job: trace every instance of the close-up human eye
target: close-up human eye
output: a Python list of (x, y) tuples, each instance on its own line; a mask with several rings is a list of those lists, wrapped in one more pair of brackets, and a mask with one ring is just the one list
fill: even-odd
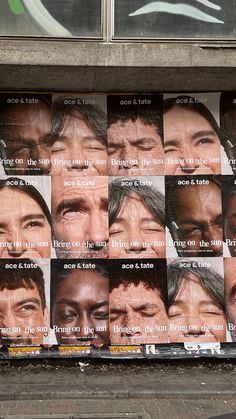
[(60, 141), (56, 141), (53, 145), (51, 149), (51, 153), (56, 153), (61, 152), (66, 150), (65, 144), (64, 143)]
[(44, 223), (42, 221), (36, 220), (32, 220), (28, 222), (24, 225), (25, 230), (26, 229), (35, 229), (39, 228), (44, 227)]
[(30, 303), (28, 303), (23, 305), (19, 308), (18, 312), (21, 317), (27, 317), (33, 315), (37, 310), (38, 312), (38, 306), (36, 304)]
[(94, 318), (103, 320), (104, 319), (108, 319), (109, 315), (109, 311), (108, 308), (104, 308), (104, 309), (95, 310), (93, 313), (93, 316)]
[(108, 144), (108, 154), (111, 155), (117, 152), (121, 149), (122, 149), (122, 143), (119, 143), (115, 144)]
[(72, 310), (60, 310), (56, 312), (56, 315), (57, 319), (63, 323), (68, 323), (73, 322), (77, 317), (78, 319), (78, 313)]
[(214, 144), (216, 142), (214, 138), (209, 136), (207, 136), (197, 139), (197, 141), (195, 143), (196, 146), (203, 145), (207, 144), (205, 145)]

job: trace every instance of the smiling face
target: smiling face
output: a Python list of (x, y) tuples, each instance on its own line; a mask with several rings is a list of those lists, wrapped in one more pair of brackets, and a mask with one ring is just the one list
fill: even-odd
[(51, 251), (51, 228), (43, 211), (37, 202), (31, 197), (25, 193), (16, 189), (11, 189), (6, 187), (0, 191), (0, 258), (49, 258)]
[(173, 191), (171, 198), (173, 220), (178, 227), (177, 231), (172, 228), (172, 235), (174, 239), (177, 234), (179, 242), (184, 242), (184, 246), (178, 246), (178, 254), (186, 256), (221, 256), (223, 248), (222, 243), (223, 238), (222, 233), (222, 214), (221, 191), (219, 186), (212, 182), (207, 185), (199, 185), (183, 187)]
[(203, 174), (217, 174), (221, 173), (220, 151), (220, 141), (216, 133), (213, 128), (207, 120), (197, 112), (176, 106), (164, 114), (164, 142), (165, 164), (165, 173), (168, 175), (183, 175), (192, 174), (196, 175)]
[(113, 289), (110, 295), (110, 325), (111, 343), (114, 344), (129, 344), (127, 345), (146, 343), (168, 343), (168, 321), (165, 306), (161, 296), (160, 292), (157, 288), (153, 289), (147, 289), (144, 283), (140, 282), (138, 287), (131, 283), (127, 288), (122, 284), (117, 288)]
[(94, 344), (99, 346), (109, 343), (109, 332), (108, 325), (109, 309), (108, 305), (109, 293), (109, 285), (108, 280), (95, 271), (84, 271), (74, 270), (64, 279), (60, 281), (56, 287), (56, 291), (52, 309), (53, 323), (58, 343), (61, 344), (68, 344), (87, 345)]
[[(78, 178), (54, 177), (53, 183), (52, 217), (55, 240), (54, 242), (57, 254), (62, 258), (108, 258), (108, 252), (108, 187), (107, 178), (103, 177), (86, 178), (86, 181), (91, 181), (91, 186), (82, 187), (77, 185)], [(68, 185), (68, 182), (73, 183)]]
[(183, 280), (179, 290), (173, 303), (169, 309), (170, 333), (170, 341), (173, 342), (225, 342), (226, 338), (226, 319), (224, 313), (217, 303), (202, 286), (198, 278), (194, 274), (189, 274), (187, 278)]
[(34, 175), (49, 174), (50, 170), (50, 148), (51, 126), (51, 118), (50, 107), (43, 102), (39, 102), (39, 104), (33, 104), (15, 105), (9, 110), (7, 116), (10, 121), (6, 128), (6, 147), (5, 151), (7, 159), (13, 159), (13, 165), (11, 166), (5, 164), (5, 169), (6, 173), (15, 175), (18, 174), (25, 175), (23, 174)]
[(38, 289), (34, 285), (32, 280), (32, 289), (23, 287), (12, 290), (4, 289), (0, 291), (0, 343), (5, 344), (26, 345), (43, 344), (44, 335), (47, 335), (48, 327), (48, 313), (47, 308), (43, 309)]
[(154, 216), (143, 202), (143, 200), (136, 193), (131, 196), (125, 198), (120, 211), (115, 221), (110, 228), (110, 249), (109, 254), (111, 258), (161, 258), (165, 257), (165, 227)]
[[(236, 261), (235, 259), (225, 258), (224, 262), (225, 282), (225, 293), (226, 307), (228, 319), (229, 323), (232, 323), (234, 327), (235, 325), (236, 327)], [(236, 330), (231, 330), (231, 332), (232, 338), (235, 343), (236, 340)]]
[(135, 121), (129, 120), (125, 122), (119, 120), (111, 125), (108, 130), (108, 144), (109, 166), (109, 174), (115, 176), (155, 175), (163, 175), (163, 148), (160, 136), (155, 125), (153, 124), (145, 124), (139, 117)]
[(102, 140), (98, 137), (96, 135), (83, 119), (81, 115), (77, 112), (76, 116), (68, 116), (65, 124), (63, 128), (53, 144), (51, 152), (52, 158), (52, 175), (73, 175), (88, 176), (107, 175), (107, 152), (106, 147)]

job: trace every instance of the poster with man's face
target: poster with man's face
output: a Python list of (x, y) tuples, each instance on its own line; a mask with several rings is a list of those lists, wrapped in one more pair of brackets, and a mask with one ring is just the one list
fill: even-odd
[(50, 288), (50, 260), (43, 260), (29, 259), (28, 258), (17, 260), (13, 259), (1, 260), (0, 265), (0, 311), (1, 315), (0, 334), (0, 345), (17, 346), (22, 347), (27, 346), (42, 345), (48, 342), (48, 337), (50, 330), (49, 324), (50, 306), (50, 298), (49, 294)]

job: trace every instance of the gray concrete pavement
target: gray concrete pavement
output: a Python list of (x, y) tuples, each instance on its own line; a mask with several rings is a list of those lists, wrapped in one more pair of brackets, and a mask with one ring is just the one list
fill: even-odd
[[(77, 361), (70, 362), (56, 361), (52, 364), (47, 361), (35, 362), (18, 361), (14, 363), (5, 362), (0, 363), (0, 419), (44, 419), (44, 415), (50, 415), (50, 419), (80, 418), (87, 419), (118, 419), (129, 418), (128, 413), (131, 419), (170, 419), (211, 418), (236, 412), (236, 362), (209, 362), (205, 361), (169, 363), (152, 361), (100, 362), (92, 360), (82, 360), (88, 366), (83, 366)], [(232, 418), (236, 418), (236, 414)]]

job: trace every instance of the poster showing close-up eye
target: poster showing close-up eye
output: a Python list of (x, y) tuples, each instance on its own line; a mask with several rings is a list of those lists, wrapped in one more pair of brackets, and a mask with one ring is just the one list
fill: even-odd
[(114, 38), (149, 39), (212, 39), (236, 39), (235, 19), (236, 15), (236, 4), (235, 0), (229, 0), (225, 1), (219, 0), (182, 0), (184, 1), (174, 0), (155, 1), (147, 0), (114, 0)]
[(88, 38), (101, 38), (101, 18), (102, 12), (101, 10), (102, 0), (24, 0), (3, 0), (0, 5), (0, 36), (26, 36), (49, 37), (56, 37), (71, 38), (75, 37)]

